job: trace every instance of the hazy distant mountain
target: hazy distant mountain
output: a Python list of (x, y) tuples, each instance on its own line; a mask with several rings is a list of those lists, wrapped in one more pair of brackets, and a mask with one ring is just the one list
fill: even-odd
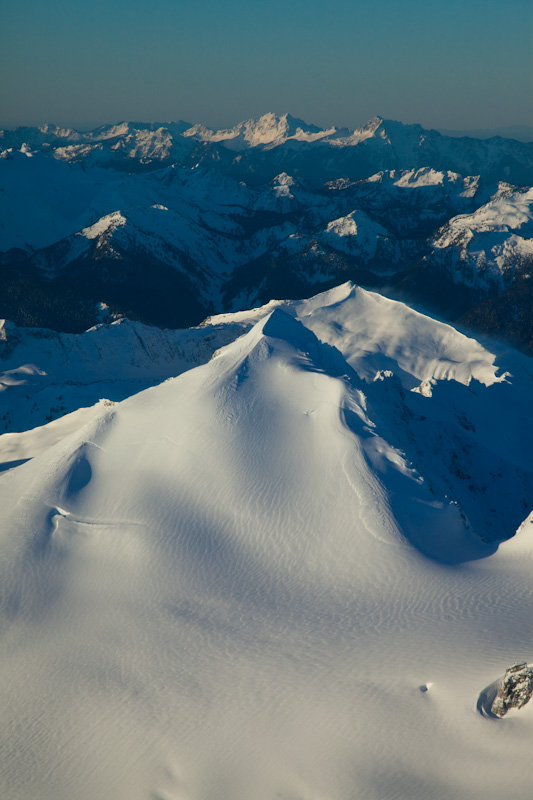
[(333, 128), (325, 130), (313, 125), (309, 125), (305, 122), (288, 114), (278, 116), (270, 112), (256, 120), (252, 119), (242, 122), (230, 129), (216, 131), (197, 125), (184, 132), (184, 135), (203, 142), (220, 143), (229, 149), (239, 151), (251, 148), (272, 148), (283, 144), (288, 141), (312, 143), (321, 140), (330, 140), (344, 134), (349, 136), (350, 131)]
[(124, 123), (104, 126), (85, 133), (49, 125), (0, 132), (0, 147), (18, 149), (24, 145), (48, 152), (60, 160), (115, 168), (127, 171), (157, 169), (163, 165), (176, 164), (188, 167), (202, 163), (225, 174), (250, 183), (265, 183), (283, 171), (308, 180), (317, 186), (335, 178), (363, 179), (381, 170), (430, 168), (455, 171), (465, 175), (480, 175), (483, 180), (504, 180), (523, 185), (533, 183), (533, 143), (518, 142), (512, 139), (494, 139), (487, 141), (474, 138), (459, 140), (416, 125), (406, 125), (376, 117), (355, 131), (335, 128), (323, 129), (287, 115), (279, 116), (271, 113), (254, 120), (245, 121), (228, 130), (213, 131), (202, 126), (185, 123)]
[(439, 132), (444, 135), (454, 137), (470, 137), (482, 139), (491, 138), (497, 136), (505, 138), (510, 138), (525, 142), (533, 142), (533, 126), (527, 125), (516, 125), (492, 129), (466, 130), (457, 130), (439, 129)]

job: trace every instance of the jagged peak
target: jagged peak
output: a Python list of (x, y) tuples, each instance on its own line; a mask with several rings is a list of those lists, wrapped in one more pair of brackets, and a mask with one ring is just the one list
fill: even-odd
[(383, 117), (376, 115), (370, 119), (367, 123), (358, 130), (363, 130), (375, 132), (385, 121)]
[(207, 142), (218, 142), (232, 150), (241, 150), (256, 147), (272, 147), (283, 143), (288, 139), (311, 142), (335, 134), (337, 129), (333, 128), (326, 130), (286, 113), (279, 115), (273, 112), (268, 112), (259, 117), (247, 119), (228, 129), (212, 130), (202, 125), (197, 125), (184, 132), (185, 136), (192, 137)]
[(371, 139), (383, 140), (386, 143), (390, 143), (391, 139), (403, 136), (404, 137), (418, 137), (429, 134), (436, 134), (436, 132), (425, 129), (420, 124), (406, 124), (393, 120), (386, 119), (380, 116), (375, 116), (366, 123), (352, 132), (348, 135), (338, 139), (338, 144), (343, 144), (356, 145), (366, 140)]
[(274, 187), (279, 186), (286, 186), (291, 187), (299, 185), (299, 181), (284, 171), (276, 176), (269, 184)]
[(272, 112), (268, 112), (256, 119), (252, 118), (245, 121), (239, 124), (252, 128), (272, 128), (288, 130), (295, 130), (299, 128), (303, 131), (318, 132), (324, 130), (313, 124), (310, 124), (299, 118), (293, 116), (287, 112), (281, 115)]

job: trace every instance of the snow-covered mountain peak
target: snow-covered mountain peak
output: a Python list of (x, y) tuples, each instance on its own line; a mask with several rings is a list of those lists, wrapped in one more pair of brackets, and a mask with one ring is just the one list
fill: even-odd
[(386, 228), (373, 220), (363, 210), (355, 209), (347, 215), (328, 222), (323, 235), (326, 241), (336, 249), (350, 253), (352, 252), (368, 259), (373, 258), (381, 247), (386, 244), (389, 238), (389, 233)]
[[(312, 330), (304, 325), (296, 316), (292, 307), (279, 304), (273, 308), (265, 307), (266, 313), (256, 320), (245, 334), (217, 352), (216, 357), (223, 360), (225, 364), (232, 364), (231, 369), (238, 368), (242, 377), (246, 377), (251, 364), (261, 363), (275, 355), (291, 359), (297, 354), (301, 358), (309, 358), (316, 363), (320, 358), (319, 353), (323, 346)], [(237, 320), (238, 315), (229, 315), (231, 320)]]
[(354, 130), (354, 133), (360, 132), (363, 133), (363, 132), (369, 135), (374, 135), (379, 128), (383, 125), (384, 121), (382, 117), (376, 115), (369, 120), (362, 126)]
[[(274, 301), (261, 308), (214, 318), (200, 328), (167, 332), (128, 322), (101, 326), (78, 336), (26, 329), (0, 343), (2, 400), (16, 415), (41, 426), (0, 436), (5, 471), (0, 478), (0, 620), (3, 624), (2, 671), (2, 797), (65, 800), (176, 798), (368, 798), (528, 797), (532, 716), (527, 708), (498, 736), (494, 723), (473, 713), (479, 695), (529, 643), (531, 626), (531, 522), (525, 522), (533, 495), (530, 412), (531, 366), (507, 381), (469, 379), (495, 376), (494, 353), (449, 327), (394, 301), (347, 283), (304, 301)], [(70, 409), (77, 396), (76, 410), (45, 425), (44, 407)], [(519, 540), (497, 544), (522, 524)], [(139, 393), (150, 376), (160, 384)]]
[(247, 330), (270, 315), (273, 310), (280, 307), (288, 314), (294, 316), (313, 332), (320, 341), (336, 348), (362, 379), (370, 383), (378, 371), (390, 369), (401, 379), (404, 389), (409, 390), (419, 386), (422, 381), (432, 379), (457, 382), (467, 386), (473, 379), (487, 386), (505, 381), (505, 375), (500, 374), (502, 370), (525, 372), (531, 377), (532, 372), (529, 358), (515, 354), (518, 361), (511, 366), (505, 358), (502, 367), (499, 357), (500, 350), (491, 348), (460, 332), (450, 325), (432, 318), (412, 309), (406, 304), (365, 289), (349, 281), (306, 300), (298, 301), (271, 301), (264, 306), (246, 311), (211, 316), (204, 324), (215, 329), (228, 325), (238, 325)]
[(293, 117), (287, 113), (280, 116), (270, 112), (256, 119), (250, 119), (242, 122), (230, 129), (214, 131), (200, 125), (195, 126), (184, 133), (185, 136), (192, 137), (205, 142), (220, 143), (231, 150), (243, 150), (251, 148), (270, 148), (284, 143), (289, 139), (311, 142), (335, 133), (336, 129), (332, 128), (326, 131), (314, 125), (310, 125), (300, 119)]
[(284, 172), (276, 176), (271, 182), (271, 186), (283, 186), (292, 187), (300, 183), (292, 176)]
[(429, 167), (405, 171), (401, 171), (398, 177), (396, 177), (397, 171), (393, 171), (395, 180), (394, 181), (395, 185), (402, 187), (415, 188), (422, 186), (432, 186), (441, 185), (445, 183), (455, 183), (463, 179), (459, 174), (449, 171), (439, 171)]
[(533, 264), (533, 188), (526, 191), (508, 191), (505, 187), (473, 213), (455, 216), (437, 232), (432, 242), (434, 256), (450, 271), (456, 280), (471, 286), (494, 287), (509, 284), (518, 272), (527, 275)]
[[(305, 186), (297, 179), (284, 172), (278, 175), (270, 182), (269, 187), (271, 189), (273, 196), (272, 210), (277, 210), (281, 212), (292, 210), (300, 205), (294, 196), (299, 194), (304, 196), (307, 200), (310, 187)], [(270, 206), (268, 198), (259, 201), (265, 208)]]
[(324, 131), (316, 126), (307, 124), (303, 120), (293, 117), (287, 113), (279, 116), (273, 113), (267, 113), (256, 120), (252, 119), (245, 122), (237, 127), (243, 131), (243, 138), (250, 147), (265, 146), (274, 146), (283, 142), (292, 137), (299, 138), (303, 140), (311, 140), (317, 136), (325, 135)]
[(406, 124), (392, 120), (386, 120), (376, 115), (363, 126), (337, 140), (332, 140), (330, 144), (338, 146), (356, 146), (367, 141), (372, 142), (375, 148), (392, 147), (399, 152), (403, 152), (406, 146), (419, 146), (425, 142), (427, 136), (431, 139), (434, 135), (441, 136), (435, 132), (426, 130), (418, 124)]
[(364, 125), (352, 131), (347, 132), (346, 136), (342, 137), (335, 143), (339, 146), (347, 145), (352, 146), (360, 143), (375, 136), (379, 128), (383, 122), (383, 118), (375, 116)]
[(84, 237), (87, 239), (95, 239), (108, 232), (112, 232), (117, 228), (125, 225), (127, 221), (126, 216), (120, 211), (116, 211), (102, 217), (95, 223), (81, 230), (79, 235)]
[(54, 136), (67, 137), (69, 138), (75, 133), (73, 129), (67, 128), (61, 128), (51, 123), (46, 123), (37, 127), (39, 131), (46, 135)]

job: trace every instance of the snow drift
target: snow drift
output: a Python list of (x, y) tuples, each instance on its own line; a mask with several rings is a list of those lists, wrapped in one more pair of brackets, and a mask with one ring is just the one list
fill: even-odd
[[(497, 550), (466, 523), (459, 504), (439, 487), (434, 488), (397, 441), (399, 387), (383, 372), (370, 384), (358, 374), (338, 345), (325, 341), (280, 305), (266, 310), (245, 334), (220, 350), (211, 361), (114, 406), (103, 407), (87, 425), (0, 478), (1, 659), (3, 723), (0, 729), (3, 793), (14, 800), (37, 796), (45, 800), (111, 798), (128, 800), (314, 798), (524, 798), (533, 778), (530, 755), (532, 717), (529, 707), (501, 722), (485, 719), (475, 711), (478, 693), (514, 659), (527, 658), (531, 640), (531, 524)], [(330, 314), (321, 327), (332, 325), (336, 299), (340, 313), (337, 331), (348, 324), (346, 306), (357, 293), (350, 287), (307, 303), (307, 316)], [(428, 384), (430, 391), (407, 393), (430, 408), (441, 385), (469, 392), (467, 385), (446, 381)], [(497, 391), (505, 383), (494, 379), (475, 391)]]

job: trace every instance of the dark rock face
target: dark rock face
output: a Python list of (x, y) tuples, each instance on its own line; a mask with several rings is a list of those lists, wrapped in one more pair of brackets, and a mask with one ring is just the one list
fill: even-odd
[(502, 681), (499, 687), (497, 695), (492, 705), (492, 712), (499, 717), (503, 717), (511, 708), (521, 708), (527, 704), (533, 694), (533, 668), (529, 667), (527, 663), (521, 663), (508, 668)]

